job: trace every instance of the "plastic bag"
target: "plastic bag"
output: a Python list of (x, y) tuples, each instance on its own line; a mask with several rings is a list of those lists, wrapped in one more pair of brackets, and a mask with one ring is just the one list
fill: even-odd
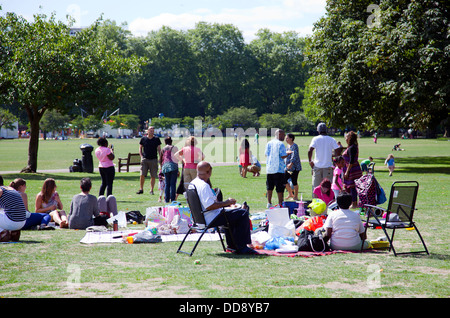
[(108, 224), (112, 226), (114, 221), (117, 220), (118, 222), (118, 227), (121, 228), (126, 228), (127, 226), (127, 221), (125, 212), (121, 211), (119, 211), (118, 214), (112, 217), (107, 220)]
[(189, 231), (189, 227), (188, 222), (186, 219), (182, 218), (178, 215), (175, 215), (171, 223), (171, 227), (174, 231), (175, 233), (180, 234), (185, 234)]
[(150, 207), (146, 209), (146, 224), (151, 223), (155, 223), (159, 225), (165, 224), (167, 223), (167, 219), (160, 214), (159, 209), (159, 208)]
[(284, 245), (293, 245), (294, 243), (294, 239), (291, 237), (273, 237), (265, 243), (264, 249), (267, 250), (274, 250), (279, 249)]
[(158, 243), (162, 242), (161, 236), (157, 235), (154, 234), (148, 231), (144, 231), (135, 235), (134, 238), (133, 242), (134, 244), (145, 243)]
[(290, 237), (295, 238), (295, 226), (293, 220), (290, 219), (289, 214), (289, 209), (285, 208), (280, 208), (276, 209), (270, 209), (265, 211), (269, 221), (268, 232), (271, 237)]
[(271, 236), (265, 231), (259, 231), (257, 232), (252, 234), (251, 237), (252, 245), (257, 249), (262, 249), (265, 245), (266, 242), (271, 239)]

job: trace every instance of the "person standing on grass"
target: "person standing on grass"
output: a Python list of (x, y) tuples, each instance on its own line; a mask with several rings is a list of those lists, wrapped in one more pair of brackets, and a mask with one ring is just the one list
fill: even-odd
[(178, 160), (175, 155), (178, 151), (177, 147), (172, 145), (173, 142), (171, 137), (166, 137), (164, 141), (165, 141), (165, 146), (162, 150), (162, 154), (160, 158), (161, 170), (164, 175), (164, 194), (165, 202), (167, 203), (175, 201), (176, 195), (176, 184), (179, 172), (178, 165)]
[(3, 184), (3, 179), (0, 175), (0, 242), (18, 241), (20, 237), (20, 231), (26, 223), (26, 219), (27, 211), (21, 196), (14, 188), (5, 186)]
[(115, 167), (113, 161), (115, 157), (114, 153), (112, 148), (108, 147), (108, 141), (104, 136), (98, 139), (97, 143), (99, 147), (95, 150), (95, 154), (99, 162), (99, 171), (101, 176), (102, 182), (99, 192), (99, 196), (103, 196), (106, 190), (108, 196), (112, 195), (113, 183), (115, 176)]
[[(333, 151), (335, 151), (335, 155), (340, 155), (340, 153), (336, 153), (336, 150), (340, 148), (338, 144), (335, 139), (327, 135), (327, 128), (325, 123), (320, 123), (317, 128), (319, 135), (313, 138), (310, 144), (308, 153), (308, 157), (309, 163), (312, 169), (312, 183), (313, 189), (320, 185), (323, 179), (328, 178), (326, 179), (332, 180), (333, 172), (333, 162), (332, 164)], [(312, 155), (315, 150), (315, 158), (313, 162)]]
[(63, 209), (63, 205), (57, 192), (56, 189), (57, 188), (55, 180), (51, 178), (49, 178), (44, 181), (41, 191), (37, 194), (35, 204), (35, 212), (40, 213), (45, 213), (49, 214), (54, 222), (60, 226), (60, 228), (67, 228), (68, 224), (66, 212)]
[(156, 181), (158, 177), (158, 156), (161, 156), (161, 143), (160, 139), (154, 136), (154, 127), (152, 126), (148, 128), (147, 135), (140, 139), (139, 153), (141, 157), (140, 185), (140, 189), (136, 194), (143, 194), (143, 189), (145, 180), (150, 170), (151, 182), (151, 189), (150, 194), (154, 195), (154, 189)]
[(350, 131), (346, 136), (346, 140), (348, 147), (342, 155), (345, 161), (345, 164), (343, 168), (344, 178), (344, 187), (347, 192), (351, 194), (353, 199), (353, 203), (352, 208), (355, 209), (357, 208), (357, 204), (358, 196), (355, 183), (355, 180), (362, 177), (362, 172), (361, 167), (358, 160), (359, 154), (359, 149), (357, 135), (354, 131)]
[(302, 169), (301, 160), (299, 154), (299, 150), (298, 146), (294, 141), (295, 137), (292, 133), (288, 133), (286, 139), (288, 145), (287, 149), (288, 157), (284, 160), (286, 160), (286, 172), (285, 176), (287, 180), (291, 179), (294, 189), (291, 188), (288, 182), (286, 182), (286, 187), (288, 194), (287, 200), (292, 198), (293, 200), (298, 201), (298, 177), (299, 173)]
[(267, 201), (268, 199), (267, 208), (273, 207), (272, 200), (273, 190), (275, 189), (277, 193), (278, 201), (279, 206), (282, 206), (283, 198), (284, 191), (286, 182), (284, 173), (286, 167), (284, 159), (288, 156), (285, 146), (283, 142), (285, 139), (285, 132), (279, 128), (275, 133), (275, 138), (269, 142), (266, 146), (265, 153), (267, 159), (266, 163), (267, 175), (266, 183), (267, 195)]
[(389, 172), (389, 176), (391, 177), (395, 169), (395, 160), (393, 154), (390, 154), (386, 159), (384, 164), (388, 166)]
[(175, 157), (180, 161), (184, 162), (183, 174), (183, 178), (185, 189), (189, 184), (190, 182), (196, 178), (197, 174), (197, 167), (198, 163), (205, 159), (205, 155), (200, 148), (196, 146), (198, 142), (194, 136), (187, 137), (187, 139), (184, 147), (175, 154)]

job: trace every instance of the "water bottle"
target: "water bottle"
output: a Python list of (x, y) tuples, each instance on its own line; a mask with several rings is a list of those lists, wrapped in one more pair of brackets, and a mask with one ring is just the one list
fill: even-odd
[(304, 203), (302, 198), (302, 194), (301, 196), (301, 201), (298, 202), (299, 205), (297, 209), (297, 215), (298, 217), (306, 215), (305, 214)]

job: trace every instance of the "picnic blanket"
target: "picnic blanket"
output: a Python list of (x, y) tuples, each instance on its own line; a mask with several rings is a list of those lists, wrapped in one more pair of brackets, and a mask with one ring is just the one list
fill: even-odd
[(387, 250), (383, 249), (365, 249), (367, 250), (359, 251), (353, 251), (335, 250), (324, 252), (312, 252), (300, 251), (293, 253), (278, 252), (275, 250), (255, 250), (261, 255), (274, 256), (297, 257), (303, 257), (307, 258), (312, 257), (323, 256), (337, 254), (343, 254), (366, 253), (376, 253), (385, 254)]
[[(116, 231), (94, 232), (86, 232), (85, 236), (80, 240), (80, 243), (85, 244), (110, 243), (122, 243), (123, 239), (122, 238), (123, 235), (129, 235), (135, 233), (139, 233), (143, 231), (129, 230), (125, 231)], [(170, 235), (161, 235), (162, 242), (175, 242), (182, 241), (186, 234), (172, 234)], [(219, 236), (215, 233), (205, 233), (201, 241), (219, 241)], [(191, 233), (185, 241), (197, 241), (201, 233)]]
[(324, 252), (312, 252), (300, 251), (292, 253), (278, 252), (275, 250), (268, 250), (262, 249), (264, 250), (256, 250), (260, 255), (275, 256), (296, 257), (305, 257), (305, 258), (321, 256), (336, 254), (341, 253), (345, 254), (347, 253), (351, 253), (353, 252), (339, 250)]

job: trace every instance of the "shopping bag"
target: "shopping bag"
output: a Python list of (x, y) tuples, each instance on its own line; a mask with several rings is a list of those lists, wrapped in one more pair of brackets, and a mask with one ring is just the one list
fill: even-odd
[(271, 237), (295, 237), (295, 226), (293, 220), (290, 219), (289, 214), (289, 208), (275, 208), (273, 209), (266, 210), (266, 214), (269, 222), (268, 232)]

